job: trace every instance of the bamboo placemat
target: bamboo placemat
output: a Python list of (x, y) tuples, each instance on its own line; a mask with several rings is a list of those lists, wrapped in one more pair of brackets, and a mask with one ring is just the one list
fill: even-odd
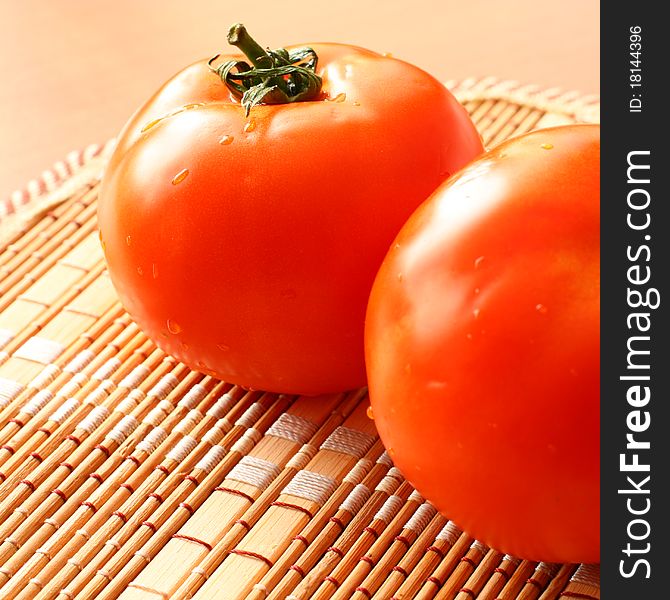
[[(511, 600), (600, 599), (598, 565), (559, 565), (519, 560), (487, 547), (444, 518), (405, 481), (384, 450), (366, 410), (368, 405), (365, 389), (315, 399), (247, 391), (192, 371), (161, 352), (143, 335), (119, 305), (105, 269), (95, 221), (97, 185), (112, 143), (74, 154), (0, 206), (0, 520), (0, 599), (220, 599), (452, 599)], [(487, 146), (532, 129), (562, 123), (598, 120), (598, 99), (486, 79), (447, 83), (470, 112)]]

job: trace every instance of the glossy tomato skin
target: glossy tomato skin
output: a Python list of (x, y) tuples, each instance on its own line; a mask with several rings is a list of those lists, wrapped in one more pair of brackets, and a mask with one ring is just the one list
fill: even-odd
[(541, 130), (502, 144), (481, 157), (440, 187), (408, 220), (385, 259), (373, 286), (366, 318), (365, 342), (370, 396), (379, 433), (398, 467), (425, 497), (452, 520), (486, 544), (519, 557), (552, 562), (599, 562), (599, 126), (582, 125)]
[(258, 105), (248, 115), (204, 61), (191, 65), (169, 82), (127, 123), (103, 180), (99, 203), (99, 226), (112, 281), (126, 310), (161, 348), (193, 368), (248, 388), (280, 392), (314, 394), (364, 386), (363, 323), (369, 289), (388, 246), (408, 216), (446, 177), (482, 151), (481, 141), (465, 111), (437, 80), (407, 63), (349, 45), (315, 44), (324, 88), (320, 100), (286, 105)]

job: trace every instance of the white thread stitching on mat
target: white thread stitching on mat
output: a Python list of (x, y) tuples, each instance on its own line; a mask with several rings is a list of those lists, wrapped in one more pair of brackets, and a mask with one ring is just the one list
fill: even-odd
[(187, 455), (191, 453), (198, 443), (198, 440), (192, 436), (186, 435), (167, 453), (165, 458), (179, 463), (183, 461)]
[(511, 563), (511, 564), (515, 566), (519, 564), (521, 562), (519, 558), (513, 556), (508, 554), (504, 555), (506, 556), (503, 556), (502, 561), (506, 561)]
[(175, 427), (174, 430), (175, 433), (180, 433), (184, 434), (190, 431), (202, 420), (203, 416), (201, 412), (196, 409), (191, 409), (188, 413)]
[(23, 385), (16, 381), (3, 378), (0, 378), (0, 409), (4, 408), (8, 405), (23, 391), (24, 387)]
[(390, 468), (393, 467), (393, 462), (389, 455), (387, 451), (384, 451), (381, 456), (377, 459), (377, 463), (381, 464)]
[[(403, 480), (401, 476), (397, 474), (391, 470), (384, 476), (384, 477), (377, 485), (375, 488), (375, 491), (379, 491), (388, 494), (392, 494), (397, 487), (398, 483)], [(392, 469), (396, 469), (393, 466)]]
[(207, 392), (206, 388), (200, 384), (194, 384), (187, 392), (179, 402), (178, 401), (178, 406), (183, 407), (188, 409), (192, 409), (206, 396)]
[(29, 360), (47, 365), (57, 359), (66, 348), (58, 342), (37, 336), (33, 336), (26, 341), (22, 346), (18, 348), (14, 354), (15, 357)]
[(246, 455), (252, 450), (255, 445), (262, 438), (262, 434), (256, 429), (252, 427), (247, 430), (232, 446), (231, 451), (239, 454)]
[(299, 470), (304, 469), (312, 458), (316, 455), (317, 449), (313, 444), (304, 444), (301, 448), (287, 463), (286, 467), (289, 468)]
[(236, 426), (251, 427), (260, 417), (263, 413), (264, 409), (263, 405), (258, 402), (254, 402), (243, 414), (235, 423)]
[(179, 381), (177, 377), (171, 373), (169, 373), (161, 377), (161, 378), (151, 389), (146, 396), (151, 396), (161, 400), (165, 398), (178, 385)]
[(124, 414), (128, 414), (132, 412), (139, 404), (144, 398), (144, 394), (141, 390), (137, 389), (133, 389), (119, 404), (115, 410)]
[(108, 408), (104, 406), (95, 406), (87, 416), (78, 424), (77, 428), (82, 429), (89, 434), (91, 433), (106, 419), (109, 414)]
[(49, 416), (49, 420), (59, 425), (63, 423), (67, 418), (71, 416), (80, 405), (80, 401), (75, 398), (69, 398), (53, 413)]
[(20, 411), (33, 417), (47, 405), (54, 397), (53, 393), (49, 390), (41, 390), (28, 402), (23, 407)]
[(114, 388), (112, 380), (105, 380), (100, 383), (99, 387), (94, 390), (86, 396), (84, 404), (88, 405), (92, 405), (97, 408), (99, 404), (104, 401)]
[(453, 546), (462, 532), (452, 521), (449, 521), (438, 534), (436, 537), (436, 540), (443, 540), (447, 542), (450, 546)]
[(356, 514), (360, 511), (367, 500), (369, 499), (371, 492), (369, 488), (363, 484), (358, 483), (351, 491), (339, 507), (339, 510), (344, 510), (349, 512), (352, 514)]
[(424, 529), (437, 513), (436, 509), (428, 502), (425, 502), (420, 505), (412, 516), (403, 527), (417, 533), (421, 532)]
[(127, 388), (131, 389), (135, 388), (149, 375), (151, 371), (147, 366), (143, 365), (138, 365), (127, 375), (119, 382), (119, 387)]
[(232, 409), (234, 402), (233, 396), (229, 393), (225, 393), (218, 399), (214, 405), (213, 405), (207, 410), (206, 415), (211, 416), (217, 419), (221, 419)]
[(280, 471), (279, 467), (274, 463), (270, 461), (256, 457), (247, 455), (242, 457), (238, 464), (231, 470), (226, 479), (251, 485), (261, 490), (265, 490), (274, 479), (279, 475)]
[(227, 452), (226, 447), (219, 445), (213, 445), (204, 457), (196, 464), (195, 468), (201, 470), (207, 474), (223, 459)]
[(373, 464), (371, 460), (365, 458), (361, 458), (354, 466), (347, 475), (343, 478), (343, 482), (354, 484), (354, 485), (359, 484), (372, 467)]
[(203, 435), (202, 440), (205, 442), (213, 445), (220, 441), (224, 434), (224, 432), (221, 427), (222, 423), (218, 422), (210, 429)]
[(423, 503), (424, 499), (421, 495), (417, 490), (413, 490), (410, 495), (408, 499), (408, 501), (410, 501), (418, 503)]
[(333, 432), (321, 445), (321, 449), (325, 449), (354, 456), (359, 459), (363, 457), (367, 451), (371, 448), (375, 440), (374, 436), (361, 431), (348, 428), (344, 426), (339, 426)]
[(97, 369), (91, 377), (91, 379), (101, 381), (108, 379), (122, 364), (120, 360), (116, 357), (112, 357)]
[(145, 452), (148, 454), (152, 453), (167, 437), (167, 431), (161, 427), (156, 427), (141, 441), (137, 445), (135, 450)]
[(560, 565), (551, 563), (540, 562), (536, 567), (535, 571), (539, 573), (543, 573), (547, 574), (552, 579), (558, 572), (560, 568)]
[(316, 503), (322, 507), (328, 499), (333, 493), (337, 487), (337, 482), (333, 479), (324, 475), (312, 471), (304, 470), (300, 470), (283, 490), (282, 494), (290, 495), (302, 498)]
[(375, 515), (374, 520), (381, 520), (383, 523), (388, 524), (402, 507), (404, 504), (404, 500), (400, 497), (396, 495), (390, 495)]
[(79, 392), (87, 381), (87, 377), (81, 373), (78, 373), (63, 385), (61, 389), (57, 391), (56, 396), (63, 398), (67, 398)]
[(482, 553), (486, 553), (488, 550), (488, 546), (477, 540), (474, 540), (471, 545), (469, 549), (475, 550)]
[(96, 356), (94, 352), (87, 349), (80, 352), (64, 367), (63, 371), (71, 373), (77, 373), (83, 370)]
[(56, 364), (49, 364), (29, 382), (28, 387), (33, 389), (40, 390), (46, 387), (55, 380), (58, 375), (60, 374), (61, 370)]
[(114, 441), (119, 445), (138, 427), (138, 421), (133, 415), (125, 415), (120, 422), (109, 431), (106, 437)]
[(278, 419), (271, 425), (266, 434), (285, 439), (296, 443), (305, 444), (314, 434), (318, 428), (316, 424), (302, 417), (288, 413), (282, 413)]
[(571, 578), (571, 581), (599, 587), (600, 583), (600, 565), (594, 564), (581, 564)]
[(144, 423), (154, 426), (158, 426), (163, 419), (174, 410), (174, 406), (169, 400), (161, 400), (158, 405), (153, 408), (146, 416), (143, 420)]

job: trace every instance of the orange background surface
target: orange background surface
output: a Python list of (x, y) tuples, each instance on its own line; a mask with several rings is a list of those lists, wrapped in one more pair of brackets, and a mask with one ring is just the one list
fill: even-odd
[(225, 35), (230, 24), (243, 21), (257, 40), (265, 46), (324, 41), (342, 41), (368, 47), (413, 62), (442, 80), (492, 75), (505, 79), (591, 93), (599, 93), (599, 2), (595, 0), (403, 0), (293, 0), (234, 2), (223, 0), (57, 0), (0, 0), (0, 197), (10, 193), (73, 150), (114, 137), (129, 116), (163, 81), (186, 64), (226, 49)]

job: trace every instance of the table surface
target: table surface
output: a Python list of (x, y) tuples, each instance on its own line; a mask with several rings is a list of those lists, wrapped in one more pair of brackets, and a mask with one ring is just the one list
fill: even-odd
[(429, 0), (366, 2), (359, 0), (314, 0), (310, 2), (257, 0), (236, 6), (221, 0), (192, 0), (187, 3), (174, 0), (99, 0), (95, 2), (28, 0), (20, 2), (0, 1), (0, 198), (16, 189), (73, 150), (114, 137), (128, 117), (165, 79), (187, 64), (225, 49), (225, 34), (230, 23), (242, 21), (262, 44), (274, 47), (285, 44), (321, 41), (342, 41), (376, 49), (417, 64), (442, 80), (493, 75), (501, 78), (589, 93), (599, 93), (599, 3), (595, 0), (507, 0), (501, 3), (488, 0)]

